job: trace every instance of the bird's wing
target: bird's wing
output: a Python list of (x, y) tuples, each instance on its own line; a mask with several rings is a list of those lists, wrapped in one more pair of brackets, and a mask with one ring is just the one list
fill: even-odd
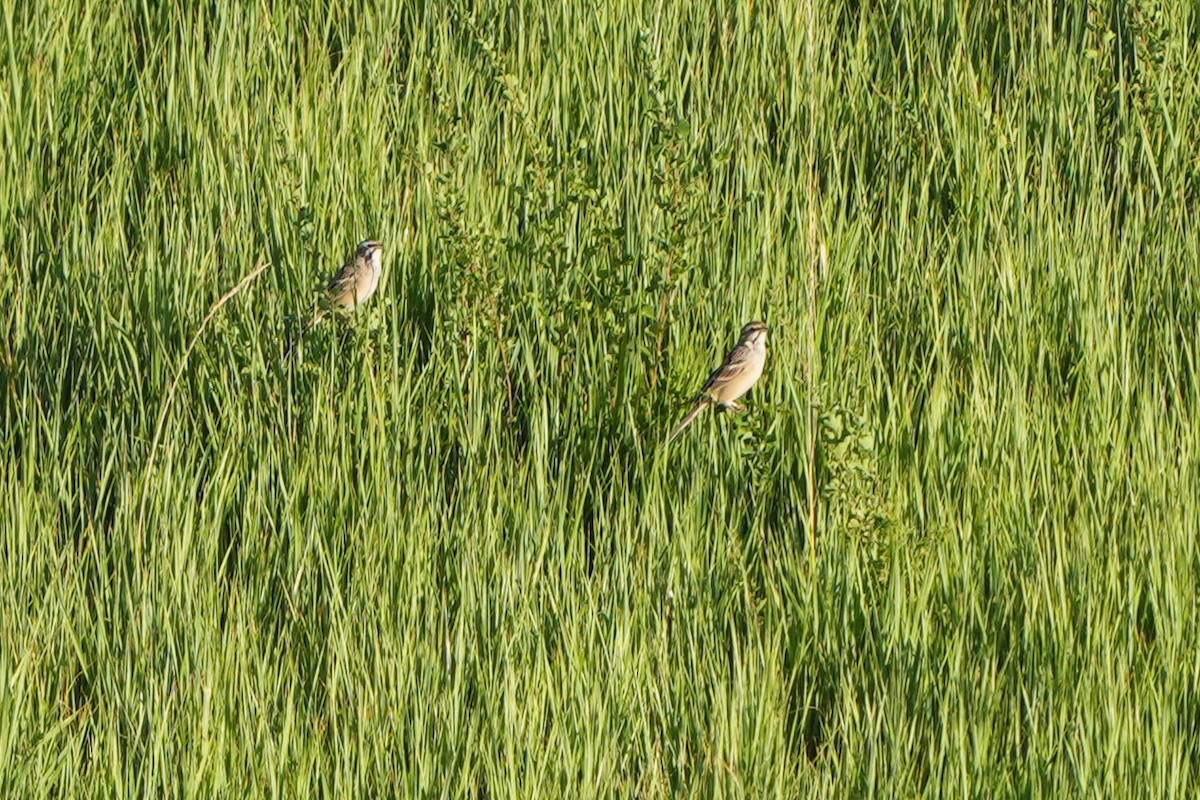
[(752, 349), (747, 345), (739, 344), (729, 353), (722, 365), (712, 372), (701, 391), (701, 395), (709, 395), (718, 390), (742, 373), (752, 355)]
[(328, 281), (321, 304), (335, 311), (353, 307), (357, 302), (357, 294), (360, 290), (359, 284), (362, 265), (352, 256)]
[(326, 290), (329, 295), (336, 295), (353, 286), (356, 280), (358, 272), (356, 259), (352, 256), (330, 279), (327, 284)]

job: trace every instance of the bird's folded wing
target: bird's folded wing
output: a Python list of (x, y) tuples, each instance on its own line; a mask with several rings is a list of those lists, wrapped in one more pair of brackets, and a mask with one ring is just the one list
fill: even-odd
[(709, 394), (719, 390), (742, 373), (746, 367), (747, 362), (751, 355), (751, 349), (738, 345), (729, 355), (724, 363), (711, 374), (703, 388), (702, 393)]
[(357, 271), (355, 267), (355, 263), (352, 259), (342, 266), (330, 279), (327, 285), (327, 291), (331, 294), (335, 294), (353, 286), (357, 276)]

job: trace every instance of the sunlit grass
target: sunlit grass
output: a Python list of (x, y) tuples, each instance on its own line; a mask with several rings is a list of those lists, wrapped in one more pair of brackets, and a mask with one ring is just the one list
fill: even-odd
[[(873, 2), (697, 4), (261, 4), (29, 3), (4, 2), (0, 135), (0, 796), (420, 796), (531, 797), (1192, 796), (1198, 780), (1197, 530), (1200, 526), (1197, 401), (1200, 66), (1195, 8), (1146, 0), (1080, 4)], [(771, 361), (744, 414), (707, 413), (668, 448), (665, 436), (748, 319), (772, 324)], [(321, 281), (368, 235), (386, 244), (382, 290), (352, 323), (323, 325), (287, 354)], [(271, 265), (200, 327), (213, 305), (261, 262)]]

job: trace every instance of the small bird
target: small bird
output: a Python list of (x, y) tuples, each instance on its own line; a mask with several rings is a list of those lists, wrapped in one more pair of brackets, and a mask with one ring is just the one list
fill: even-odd
[(692, 409), (669, 436), (668, 443), (675, 438), (706, 408), (713, 403), (738, 411), (743, 409), (736, 401), (752, 388), (762, 374), (766, 357), (766, 341), (769, 330), (764, 322), (754, 321), (745, 325), (742, 329), (738, 343), (729, 353), (720, 367), (713, 371), (704, 385)]
[(382, 245), (376, 240), (369, 239), (360, 243), (353, 254), (329, 280), (319, 301), (319, 307), (314, 316), (293, 341), (292, 346), (310, 330), (330, 314), (340, 314), (351, 313), (370, 299), (377, 289), (382, 270)]

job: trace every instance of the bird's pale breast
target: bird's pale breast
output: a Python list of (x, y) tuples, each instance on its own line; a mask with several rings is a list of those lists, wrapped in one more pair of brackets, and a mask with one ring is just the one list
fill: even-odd
[(726, 380), (713, 387), (712, 396), (715, 401), (722, 404), (727, 404), (735, 401), (748, 392), (761, 376), (765, 360), (765, 349), (755, 347), (737, 371)]

